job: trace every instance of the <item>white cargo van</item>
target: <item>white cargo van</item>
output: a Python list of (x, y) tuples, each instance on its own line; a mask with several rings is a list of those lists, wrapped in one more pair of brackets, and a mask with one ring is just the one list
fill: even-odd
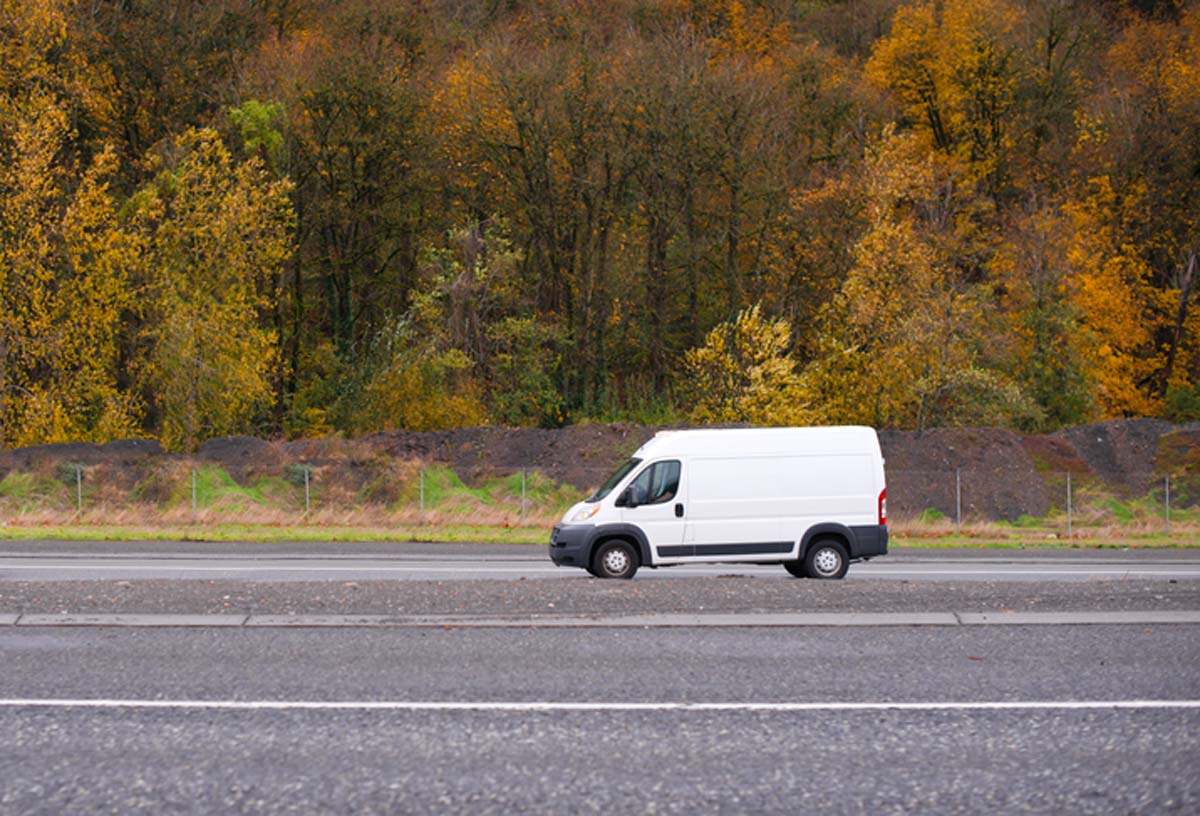
[(631, 578), (638, 568), (709, 562), (780, 564), (795, 577), (842, 578), (852, 560), (864, 560), (887, 553), (886, 500), (884, 464), (876, 432), (869, 427), (811, 427), (803, 428), (709, 429), (659, 432), (618, 469), (592, 496), (572, 507), (552, 533), (549, 552), (554, 564), (580, 567), (601, 578)]

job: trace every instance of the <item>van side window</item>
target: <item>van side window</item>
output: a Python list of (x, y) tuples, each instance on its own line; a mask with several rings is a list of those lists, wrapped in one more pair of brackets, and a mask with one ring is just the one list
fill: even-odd
[(678, 460), (656, 462), (641, 472), (630, 485), (630, 498), (634, 504), (639, 505), (662, 503), (673, 499), (678, 490), (681, 466)]

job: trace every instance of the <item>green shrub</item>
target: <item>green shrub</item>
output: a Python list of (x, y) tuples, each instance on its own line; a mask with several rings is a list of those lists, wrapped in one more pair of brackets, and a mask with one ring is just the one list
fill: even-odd
[(1108, 498), (1103, 502), (1103, 507), (1113, 513), (1119, 524), (1127, 524), (1133, 520), (1134, 512), (1130, 506), (1113, 498)]
[(941, 521), (946, 518), (945, 514), (935, 508), (930, 507), (922, 511), (918, 518), (921, 523), (931, 523)]

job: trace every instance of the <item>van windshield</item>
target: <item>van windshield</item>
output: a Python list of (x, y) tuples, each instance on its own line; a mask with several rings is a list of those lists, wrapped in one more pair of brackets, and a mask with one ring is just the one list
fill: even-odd
[(600, 501), (608, 495), (642, 460), (635, 458), (631, 458), (626, 462), (614, 473), (604, 483), (594, 494), (585, 500), (588, 502), (596, 502)]

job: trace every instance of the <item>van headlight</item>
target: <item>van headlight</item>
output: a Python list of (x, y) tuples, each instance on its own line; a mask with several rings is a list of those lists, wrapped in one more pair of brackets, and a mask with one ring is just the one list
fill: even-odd
[(600, 508), (599, 503), (593, 506), (582, 508), (568, 518), (568, 523), (583, 523), (595, 516), (598, 512)]

